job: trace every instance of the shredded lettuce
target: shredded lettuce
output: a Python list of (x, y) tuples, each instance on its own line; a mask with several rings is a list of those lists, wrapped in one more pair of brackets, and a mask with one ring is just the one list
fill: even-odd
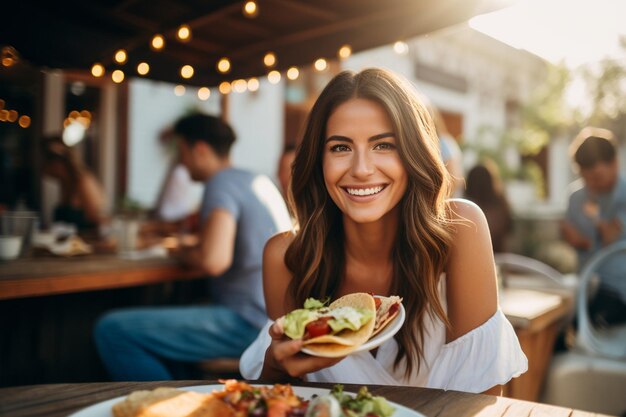
[(395, 410), (383, 396), (373, 396), (365, 386), (361, 387), (356, 397), (353, 397), (343, 392), (343, 385), (337, 383), (332, 389), (331, 394), (340, 402), (345, 416), (352, 417), (364, 417), (369, 413), (374, 414), (380, 417), (391, 417)]

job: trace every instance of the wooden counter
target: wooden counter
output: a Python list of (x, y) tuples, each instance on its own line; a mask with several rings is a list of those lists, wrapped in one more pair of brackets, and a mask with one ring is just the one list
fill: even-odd
[(58, 258), (46, 257), (21, 259), (0, 264), (0, 300), (7, 299), (50, 295), (119, 288), (153, 284), (171, 281), (202, 278), (204, 274), (200, 271), (181, 268), (173, 258), (155, 258), (140, 260), (134, 260), (122, 259), (114, 255), (90, 255), (71, 258)]

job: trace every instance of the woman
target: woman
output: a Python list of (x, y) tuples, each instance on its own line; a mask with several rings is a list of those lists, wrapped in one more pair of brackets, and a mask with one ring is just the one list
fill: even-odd
[(54, 210), (53, 221), (65, 222), (75, 224), (79, 230), (96, 229), (103, 220), (106, 200), (103, 189), (97, 179), (82, 163), (73, 149), (64, 144), (61, 138), (53, 137), (45, 140), (43, 146), (43, 173), (59, 181), (61, 192), (61, 202)]
[(497, 253), (506, 251), (506, 241), (509, 235), (512, 231), (513, 223), (511, 209), (501, 184), (498, 173), (497, 165), (491, 160), (487, 160), (482, 163), (476, 165), (468, 172), (465, 198), (474, 202), (480, 207), (485, 214), (489, 227), (493, 249)]
[(300, 353), (301, 341), (287, 339), (278, 324), (269, 323), (241, 358), (241, 372), (244, 377), (276, 380), (303, 377), (309, 381), (328, 382), (413, 385), (478, 392), (493, 390), (526, 370), (526, 361), (512, 328), (497, 306), (496, 278), (488, 230), (484, 216), (477, 206), (464, 200), (446, 200), (449, 177), (440, 159), (435, 130), (426, 109), (406, 82), (383, 70), (369, 69), (360, 73), (342, 72), (333, 79), (320, 95), (309, 116), (304, 137), (294, 163), (292, 182), (292, 204), (299, 226), (297, 231), (274, 236), (266, 245), (264, 256), (264, 288), (268, 315), (273, 320), (302, 305), (306, 297), (335, 298), (354, 291), (403, 296), (407, 319), (399, 333), (374, 351), (355, 354), (339, 360), (310, 356)]

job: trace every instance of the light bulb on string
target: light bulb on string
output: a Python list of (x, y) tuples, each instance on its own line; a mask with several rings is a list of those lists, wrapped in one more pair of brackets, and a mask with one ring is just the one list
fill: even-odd
[(151, 41), (151, 45), (152, 49), (157, 50), (157, 51), (162, 49), (165, 45), (165, 41), (163, 36), (159, 34), (155, 34)]
[(259, 11), (258, 5), (257, 5), (256, 1), (252, 0), (249, 0), (244, 3), (243, 8), (243, 12), (244, 16), (251, 18), (253, 18), (257, 16)]
[(127, 54), (125, 50), (123, 49), (119, 49), (121, 50), (116, 51), (114, 58), (117, 63), (120, 64), (124, 64), (127, 60)]
[(191, 38), (191, 30), (189, 26), (187, 25), (181, 25), (178, 30), (177, 33), (177, 38), (181, 41), (185, 42), (190, 40)]
[(287, 71), (287, 78), (290, 80), (296, 80), (299, 76), (299, 71), (297, 67), (290, 67)]
[(217, 68), (220, 73), (226, 73), (230, 70), (231, 66), (231, 64), (228, 58), (222, 58), (218, 61)]
[(103, 65), (99, 63), (96, 63), (92, 66), (91, 71), (92, 75), (97, 78), (103, 76), (105, 72), (105, 69)]

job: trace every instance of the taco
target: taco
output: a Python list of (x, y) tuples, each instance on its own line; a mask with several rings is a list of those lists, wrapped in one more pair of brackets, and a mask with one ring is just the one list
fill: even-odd
[(302, 339), (308, 350), (313, 351), (317, 356), (334, 357), (345, 356), (367, 341), (371, 336), (374, 330), (376, 311), (374, 298), (369, 293), (352, 293), (339, 298), (327, 307), (321, 302), (312, 298), (307, 299), (303, 309), (298, 309), (291, 312), (279, 319), (286, 335), (293, 339)]
[(373, 337), (385, 328), (400, 312), (400, 305), (402, 301), (402, 297), (394, 296), (385, 297), (383, 296), (376, 296), (375, 300), (376, 310), (376, 315), (374, 329), (371, 337)]

